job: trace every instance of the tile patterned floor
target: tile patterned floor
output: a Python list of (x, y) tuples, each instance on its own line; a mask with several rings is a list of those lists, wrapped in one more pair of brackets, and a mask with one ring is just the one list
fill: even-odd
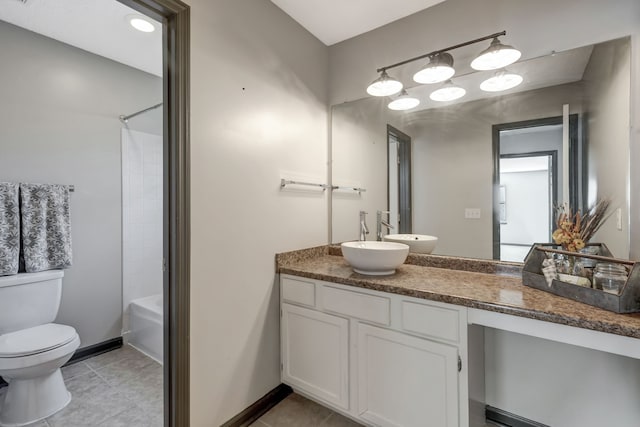
[[(163, 427), (163, 369), (161, 365), (128, 345), (120, 349), (99, 355), (63, 368), (62, 372), (68, 389), (72, 395), (72, 402), (61, 411), (43, 421), (28, 426), (30, 427)], [(1, 394), (7, 389), (0, 389)]]
[[(362, 425), (358, 423), (299, 395), (294, 393), (290, 395), (252, 424), (252, 427), (298, 427), (302, 426), (309, 427), (357, 427)], [(485, 427), (497, 427), (497, 425), (487, 423)]]

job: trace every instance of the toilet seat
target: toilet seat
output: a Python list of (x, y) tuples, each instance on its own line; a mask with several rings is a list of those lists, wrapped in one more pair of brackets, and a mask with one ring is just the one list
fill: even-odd
[(77, 336), (75, 329), (69, 326), (51, 323), (34, 327), (5, 334), (0, 335), (0, 359), (23, 357), (34, 355), (52, 350), (65, 345), (74, 340)]

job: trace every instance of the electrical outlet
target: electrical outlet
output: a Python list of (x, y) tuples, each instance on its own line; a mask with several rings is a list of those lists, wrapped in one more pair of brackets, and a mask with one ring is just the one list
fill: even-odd
[(479, 208), (466, 208), (465, 211), (465, 219), (480, 219), (481, 215), (481, 209)]

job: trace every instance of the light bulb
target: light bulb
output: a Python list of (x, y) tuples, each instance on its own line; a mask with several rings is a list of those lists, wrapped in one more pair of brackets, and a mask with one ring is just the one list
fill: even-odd
[(484, 81), (480, 85), (480, 89), (487, 92), (497, 92), (507, 90), (515, 87), (521, 84), (524, 78), (520, 75), (503, 70), (497, 72), (490, 78)]
[(473, 69), (480, 70), (491, 70), (505, 67), (517, 61), (521, 57), (521, 52), (511, 46), (505, 45), (500, 42), (498, 38), (494, 38), (489, 47), (478, 55), (470, 64)]
[(373, 96), (388, 96), (393, 95), (401, 91), (403, 87), (402, 83), (396, 79), (391, 77), (383, 70), (380, 77), (372, 82), (367, 89), (367, 93)]
[(448, 53), (441, 53), (430, 56), (430, 62), (421, 70), (414, 74), (413, 78), (417, 83), (426, 84), (431, 84), (445, 81), (451, 78), (455, 73), (455, 69), (452, 67), (453, 63), (453, 57)]
[(462, 97), (466, 94), (466, 90), (464, 88), (454, 85), (450, 79), (440, 88), (430, 94), (430, 98), (434, 101), (443, 102), (450, 101), (458, 99)]
[(409, 96), (410, 95), (403, 89), (399, 97), (392, 101), (388, 104), (388, 108), (392, 110), (401, 111), (408, 110), (414, 108), (420, 104), (419, 99)]

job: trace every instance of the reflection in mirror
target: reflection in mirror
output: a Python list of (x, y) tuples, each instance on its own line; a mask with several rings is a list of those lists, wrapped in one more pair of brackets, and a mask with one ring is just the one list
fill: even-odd
[[(363, 194), (334, 194), (332, 205), (332, 239), (333, 243), (358, 239), (358, 211), (391, 210), (391, 223), (404, 233), (428, 234), (439, 238), (435, 253), (476, 258), (520, 260), (534, 241), (550, 241), (550, 233), (554, 227), (554, 206), (564, 202), (583, 208), (601, 196), (613, 199), (614, 213), (592, 240), (607, 244), (614, 256), (626, 258), (629, 253), (629, 233), (628, 226), (630, 87), (630, 38), (627, 37), (524, 61), (510, 66), (525, 77), (523, 84), (508, 91), (449, 102), (439, 107), (425, 102), (415, 109), (403, 112), (389, 111), (386, 98), (367, 98), (334, 106), (332, 113), (332, 185), (347, 185), (368, 188)], [(410, 142), (404, 166), (401, 160), (398, 137)], [(403, 185), (400, 171), (403, 167), (409, 172)], [(401, 185), (410, 193), (403, 201)]]

